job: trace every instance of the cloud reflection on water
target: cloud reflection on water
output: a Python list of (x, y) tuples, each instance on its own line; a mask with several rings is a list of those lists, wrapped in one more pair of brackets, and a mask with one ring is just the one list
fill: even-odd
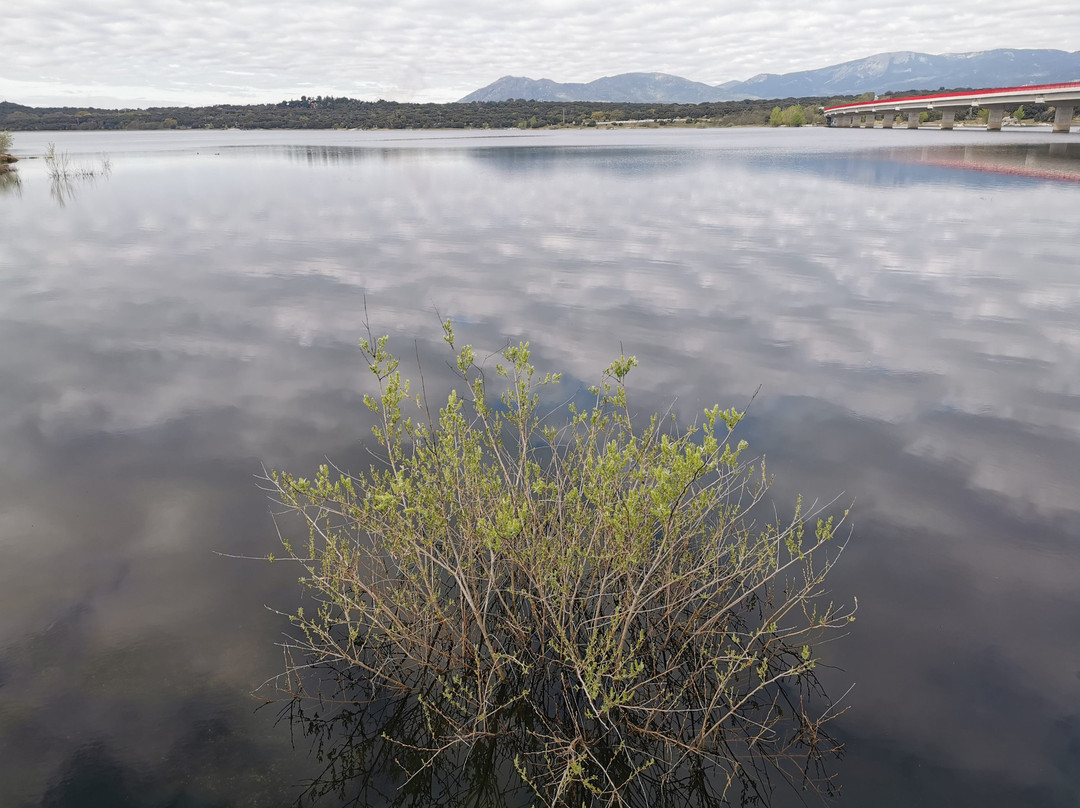
[[(50, 708), (49, 691), (31, 683), (37, 658), (18, 649), (69, 613), (87, 638), (66, 664), (76, 680), (93, 673), (100, 648), (136, 648), (167, 625), (181, 675), (209, 676), (239, 693), (272, 661), (275, 622), (258, 608), (281, 599), (288, 577), (229, 565), (208, 551), (267, 553), (270, 530), (253, 478), (263, 462), (300, 470), (326, 456), (363, 463), (362, 373), (355, 350), (366, 302), (375, 330), (392, 332), (403, 354), (415, 338), (434, 387), (442, 374), (434, 307), (456, 321), (464, 338), (492, 351), (509, 339), (530, 339), (538, 362), (588, 383), (622, 346), (642, 361), (636, 384), (644, 408), (674, 406), (688, 420), (706, 403), (741, 404), (763, 386), (746, 427), (753, 447), (768, 453), (783, 491), (857, 496), (857, 534), (834, 583), (838, 597), (858, 594), (862, 608), (853, 636), (829, 651), (846, 670), (836, 682), (856, 680), (850, 733), (932, 758), (951, 772), (976, 771), (1018, 784), (1072, 782), (1049, 763), (1062, 741), (1049, 730), (1077, 696), (1080, 653), (1074, 574), (1080, 555), (1076, 493), (1080, 473), (1080, 284), (1076, 276), (1077, 188), (981, 174), (971, 183), (924, 182), (929, 166), (900, 160), (895, 152), (723, 148), (723, 133), (704, 133), (699, 147), (634, 148), (325, 148), (311, 145), (265, 148), (126, 159), (114, 149), (111, 182), (87, 187), (63, 210), (49, 209), (28, 172), (23, 197), (5, 202), (13, 239), (0, 257), (0, 339), (19, 348), (0, 355), (0, 446), (5, 455), (4, 546), (19, 561), (0, 571), (0, 589), (19, 606), (0, 617), (0, 661), (9, 694)], [(150, 705), (163, 696), (134, 670), (121, 675), (127, 689), (108, 716), (87, 708), (77, 721), (114, 727), (115, 738), (145, 730), (148, 721), (124, 712), (125, 699)], [(0, 732), (24, 732), (32, 717), (0, 708)]]

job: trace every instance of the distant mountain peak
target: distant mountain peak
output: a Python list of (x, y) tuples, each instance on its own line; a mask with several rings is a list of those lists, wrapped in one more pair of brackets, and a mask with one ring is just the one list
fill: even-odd
[(539, 101), (599, 101), (633, 103), (699, 103), (729, 99), (733, 97), (725, 86), (717, 87), (661, 72), (635, 72), (610, 76), (605, 76), (587, 83), (560, 83), (545, 79), (537, 80), (525, 77), (505, 76), (461, 99), (465, 103), (477, 101), (500, 101), (520, 98)]
[(586, 83), (566, 83), (508, 75), (464, 97), (461, 102), (510, 100), (518, 98), (541, 101), (584, 101), (637, 103), (699, 103), (750, 98), (826, 97), (946, 87), (977, 87), (1014, 86), (1059, 81), (1080, 80), (1080, 51), (1016, 49), (993, 50), (935, 55), (911, 51), (886, 52), (817, 69), (782, 74), (761, 73), (745, 81), (729, 81), (715, 86), (660, 72), (635, 72), (603, 77)]

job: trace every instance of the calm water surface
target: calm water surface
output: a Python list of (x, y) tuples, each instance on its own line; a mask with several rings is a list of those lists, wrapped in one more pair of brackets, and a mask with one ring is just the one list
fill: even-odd
[(1076, 806), (1080, 800), (1080, 144), (1077, 134), (800, 130), (547, 133), (17, 133), (16, 154), (41, 154), (50, 140), (76, 164), (110, 172), (55, 187), (40, 160), (22, 160), (16, 182), (0, 183), (0, 803), (16, 806), (287, 806), (313, 768), (303, 744), (248, 694), (280, 669), (281, 618), (265, 607), (288, 609), (296, 596), (295, 571), (216, 554), (263, 556), (276, 548), (268, 504), (256, 483), (264, 465), (305, 472), (326, 457), (357, 468), (363, 464), (365, 374), (355, 347), (365, 318), (423, 361), (433, 383), (441, 378), (437, 308), (472, 343), (494, 351), (509, 339), (530, 339), (540, 366), (566, 371), (570, 388), (590, 383), (621, 347), (641, 360), (633, 391), (643, 409), (669, 406), (689, 420), (709, 403), (742, 406), (760, 385), (743, 436), (769, 457), (779, 493), (855, 502), (855, 534), (831, 584), (837, 600), (860, 602), (851, 635), (825, 649), (827, 687), (850, 709), (835, 726), (848, 745), (838, 806)]

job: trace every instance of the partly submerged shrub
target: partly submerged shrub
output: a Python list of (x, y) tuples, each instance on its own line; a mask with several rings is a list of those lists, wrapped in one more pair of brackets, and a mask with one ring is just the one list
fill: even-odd
[(271, 473), (276, 498), (307, 522), (307, 546), (283, 539), (286, 555), (306, 568), (301, 582), (316, 606), (296, 610), (281, 687), (297, 699), (316, 697), (311, 671), (332, 672), (334, 710), (406, 699), (416, 719), (406, 733), (392, 723), (367, 733), (401, 749), (396, 758), (413, 775), (475, 745), (498, 749), (539, 801), (546, 805), (691, 803), (690, 793), (723, 801), (733, 784), (743, 797), (765, 794), (777, 772), (800, 786), (830, 787), (823, 761), (840, 750), (824, 728), (835, 712), (817, 684), (815, 644), (853, 619), (824, 595), (823, 582), (843, 544), (832, 542), (839, 523), (804, 512), (800, 503), (787, 521), (756, 513), (769, 485), (763, 466), (743, 459), (747, 443), (730, 441), (742, 413), (712, 407), (698, 426), (682, 429), (657, 416), (640, 425), (629, 409), (625, 380), (636, 360), (622, 356), (606, 370), (587, 407), (542, 414), (539, 393), (560, 379), (535, 371), (527, 343), (507, 347), (495, 369), (502, 393), (496, 398), (471, 346), (456, 350), (449, 322), (445, 327), (461, 383), (435, 414), (404, 377), (384, 338), (361, 343), (380, 393), (367, 397), (382, 460), (361, 476), (333, 473), (324, 465), (312, 480)]

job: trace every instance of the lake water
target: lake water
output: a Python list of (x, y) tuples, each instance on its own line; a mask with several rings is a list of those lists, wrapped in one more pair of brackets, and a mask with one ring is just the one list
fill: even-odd
[(847, 745), (837, 806), (1074, 806), (1080, 803), (1080, 147), (1077, 134), (802, 129), (447, 133), (272, 132), (16, 133), (16, 154), (43, 154), (47, 142), (99, 175), (55, 187), (40, 160), (24, 159), (0, 191), (0, 799), (10, 806), (287, 806), (317, 767), (272, 706), (259, 710), (250, 692), (281, 670), (281, 616), (296, 598), (296, 570), (226, 556), (262, 556), (277, 549), (269, 505), (256, 480), (266, 466), (306, 473), (326, 457), (358, 469), (364, 462), (366, 372), (356, 349), (366, 318), (408, 357), (418, 352), (434, 385), (442, 378), (438, 316), (453, 318), (462, 339), (488, 350), (527, 338), (541, 367), (566, 371), (569, 386), (591, 383), (621, 348), (641, 360), (631, 386), (641, 409), (672, 408), (689, 421), (708, 403), (743, 406), (760, 386), (742, 435), (770, 461), (778, 495), (855, 501), (853, 537), (829, 585), (838, 601), (860, 603), (850, 635), (824, 648), (828, 691), (850, 709), (834, 726)]

